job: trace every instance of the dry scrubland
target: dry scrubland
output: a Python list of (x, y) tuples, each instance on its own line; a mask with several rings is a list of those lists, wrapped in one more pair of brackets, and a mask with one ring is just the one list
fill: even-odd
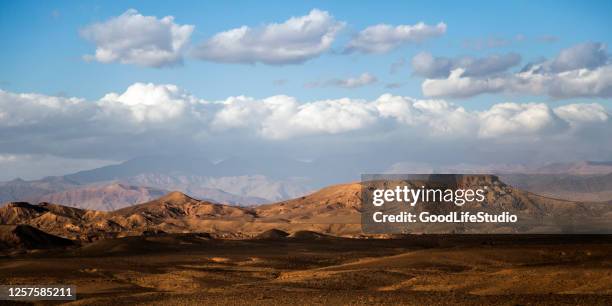
[(477, 305), (488, 304), (516, 305), (535, 304), (589, 304), (610, 305), (612, 301), (612, 236), (453, 236), (422, 235), (391, 239), (353, 239), (329, 237), (311, 232), (298, 232), (286, 238), (282, 231), (269, 231), (257, 239), (243, 240), (212, 239), (208, 234), (167, 234), (102, 240), (79, 247), (74, 246), (66, 250), (37, 251), (0, 259), (0, 282), (6, 284), (60, 283), (75, 284), (78, 288), (78, 300), (67, 304), (84, 305), (139, 304), (144, 305), (260, 304), (401, 304), (427, 305), (464, 303)]

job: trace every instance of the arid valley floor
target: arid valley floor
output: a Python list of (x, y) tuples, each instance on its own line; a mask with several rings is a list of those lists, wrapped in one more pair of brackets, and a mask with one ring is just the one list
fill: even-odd
[(548, 305), (581, 304), (612, 305), (612, 236), (544, 235), (415, 235), (391, 239), (358, 239), (336, 238), (305, 231), (284, 238), (282, 232), (269, 231), (258, 239), (242, 240), (211, 239), (207, 234), (165, 234), (102, 240), (66, 250), (37, 251), (7, 256), (0, 259), (0, 282), (4, 284), (73, 284), (77, 286), (77, 299), (67, 305), (102, 305), (135, 304), (147, 305), (280, 304), (304, 305), (375, 304), (443, 305), (452, 304)]

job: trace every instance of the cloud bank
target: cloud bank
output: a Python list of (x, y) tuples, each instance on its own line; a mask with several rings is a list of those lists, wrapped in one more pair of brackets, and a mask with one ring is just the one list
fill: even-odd
[[(483, 110), (468, 110), (451, 102), (438, 99), (421, 99), (385, 94), (372, 101), (347, 98), (302, 102), (293, 97), (281, 95), (260, 99), (242, 96), (230, 97), (221, 101), (207, 101), (196, 97), (173, 85), (135, 83), (122, 93), (110, 93), (95, 101), (81, 99), (0, 91), (0, 154), (48, 154), (56, 156), (86, 158), (100, 160), (121, 159), (148, 152), (173, 151), (177, 149), (192, 151), (216, 149), (222, 154), (235, 154), (238, 147), (249, 146), (249, 152), (280, 146), (297, 151), (307, 148), (322, 154), (334, 146), (346, 153), (353, 147), (337, 147), (340, 142), (358, 141), (364, 144), (384, 143), (393, 148), (405, 150), (431, 146), (442, 148), (441, 154), (453, 155), (453, 148), (459, 143), (472, 146), (467, 150), (503, 148), (510, 154), (513, 150), (529, 147), (539, 150), (558, 150), (554, 145), (544, 146), (556, 141), (565, 148), (576, 146), (594, 156), (611, 150), (608, 138), (612, 131), (610, 115), (603, 105), (574, 103), (553, 107), (543, 103), (500, 103)], [(379, 151), (375, 146), (368, 150), (374, 157)], [(574, 154), (568, 150), (562, 154)], [(603, 152), (601, 146), (608, 146)]]

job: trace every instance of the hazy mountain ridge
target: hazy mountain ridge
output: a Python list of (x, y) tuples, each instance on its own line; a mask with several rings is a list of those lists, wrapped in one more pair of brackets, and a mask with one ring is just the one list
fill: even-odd
[(395, 163), (383, 173), (410, 174), (431, 174), (435, 173), (442, 174), (491, 174), (502, 175), (509, 174), (564, 175), (584, 176), (595, 175), (604, 175), (612, 173), (612, 161), (576, 161), (578, 162), (556, 163), (551, 163), (543, 165), (515, 164), (476, 164), (464, 163), (453, 165), (449, 165), (433, 166), (429, 164), (406, 162), (401, 162)]
[(584, 201), (601, 202), (612, 201), (612, 173), (607, 174), (576, 175), (558, 174), (511, 174), (501, 175), (501, 178), (510, 185), (541, 195), (576, 201)]
[[(180, 191), (196, 198), (236, 205), (257, 205), (297, 198), (306, 194), (327, 181), (338, 183), (341, 177), (351, 177), (355, 181), (359, 175), (356, 168), (347, 167), (345, 163), (354, 162), (356, 157), (349, 157), (344, 161), (334, 159), (306, 162), (283, 158), (264, 159), (260, 164), (243, 159), (230, 158), (214, 164), (201, 157), (154, 156), (136, 158), (117, 165), (108, 166), (58, 177), (50, 177), (32, 181), (16, 180), (0, 183), (0, 203), (12, 201), (53, 202), (100, 210), (111, 210), (155, 199), (168, 190)], [(415, 163), (397, 163), (389, 172), (404, 173), (501, 173), (505, 181), (521, 189), (546, 196), (580, 201), (612, 201), (612, 162), (595, 162), (584, 161), (572, 163), (556, 163), (538, 167), (515, 165), (487, 165), (481, 166), (464, 164), (436, 169)], [(117, 184), (125, 185), (127, 189), (117, 188)], [(133, 188), (142, 188), (138, 193)]]
[(64, 205), (93, 210), (111, 211), (141, 203), (160, 197), (170, 192), (166, 190), (154, 188), (128, 185), (117, 183), (112, 183), (108, 184), (95, 184), (72, 188), (66, 190), (44, 195), (39, 197), (27, 198), (25, 200), (36, 203), (42, 202), (57, 203), (61, 203)]
[[(262, 175), (248, 175), (229, 177), (216, 177), (180, 174), (169, 174), (153, 173), (149, 172), (121, 179), (120, 181), (132, 185), (154, 187), (180, 191), (189, 194), (198, 198), (208, 198), (222, 203), (252, 205), (262, 204), (297, 197), (305, 194), (312, 189), (308, 187), (306, 179), (296, 178), (290, 178), (283, 180), (274, 180)], [(221, 194), (215, 195), (211, 192), (214, 190), (221, 190), (228, 194), (224, 198)], [(243, 197), (235, 199), (230, 198), (230, 194), (236, 196)]]
[(52, 193), (81, 186), (78, 182), (62, 177), (48, 177), (38, 180), (28, 181), (20, 179), (17, 179), (5, 182), (0, 182), (0, 203), (11, 201), (22, 201), (39, 197)]
[(156, 173), (144, 173), (133, 177), (129, 177), (114, 181), (106, 181), (83, 184), (70, 180), (65, 177), (50, 177), (39, 180), (27, 181), (18, 179), (0, 184), (0, 203), (20, 201), (62, 203), (68, 205), (75, 205), (81, 208), (101, 210), (112, 210), (152, 200), (172, 190), (177, 190), (198, 198), (223, 203), (246, 206), (263, 204), (299, 196), (304, 194), (312, 189), (304, 186), (302, 179), (290, 179), (286, 181), (275, 181), (263, 176), (221, 177), (217, 178), (197, 176), (154, 174)]
[[(134, 195), (126, 195), (124, 199), (115, 192), (106, 196), (98, 192), (104, 189), (103, 185), (111, 186), (116, 183), (137, 187), (152, 188), (162, 190), (177, 190), (196, 197), (222, 203), (241, 205), (255, 205), (288, 199), (303, 195), (313, 190), (310, 179), (295, 177), (295, 173), (302, 173), (310, 169), (309, 163), (283, 158), (268, 158), (257, 162), (236, 158), (229, 158), (217, 163), (212, 163), (204, 158), (196, 156), (146, 156), (132, 159), (122, 163), (60, 176), (31, 181), (17, 180), (0, 183), (0, 203), (12, 201), (49, 201), (80, 205), (84, 208), (111, 209), (134, 203)], [(139, 202), (155, 199), (159, 194), (153, 196), (137, 198)], [(106, 200), (114, 197), (118, 203), (112, 204)], [(89, 203), (101, 203), (99, 207), (89, 206)], [(91, 199), (85, 199), (87, 194), (91, 195)]]

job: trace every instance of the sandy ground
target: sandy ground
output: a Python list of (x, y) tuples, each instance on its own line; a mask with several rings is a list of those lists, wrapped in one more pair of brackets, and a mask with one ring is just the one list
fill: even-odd
[(419, 236), (387, 240), (366, 240), (331, 238), (282, 239), (270, 240), (212, 240), (204, 236), (187, 234), (146, 237), (132, 237), (102, 241), (67, 251), (43, 251), (0, 258), (0, 284), (73, 284), (77, 286), (77, 301), (65, 303), (69, 305), (112, 305), (131, 304), (146, 305), (275, 304), (308, 305), (373, 304), (446, 305), (451, 304), (548, 305), (612, 305), (612, 236)]

